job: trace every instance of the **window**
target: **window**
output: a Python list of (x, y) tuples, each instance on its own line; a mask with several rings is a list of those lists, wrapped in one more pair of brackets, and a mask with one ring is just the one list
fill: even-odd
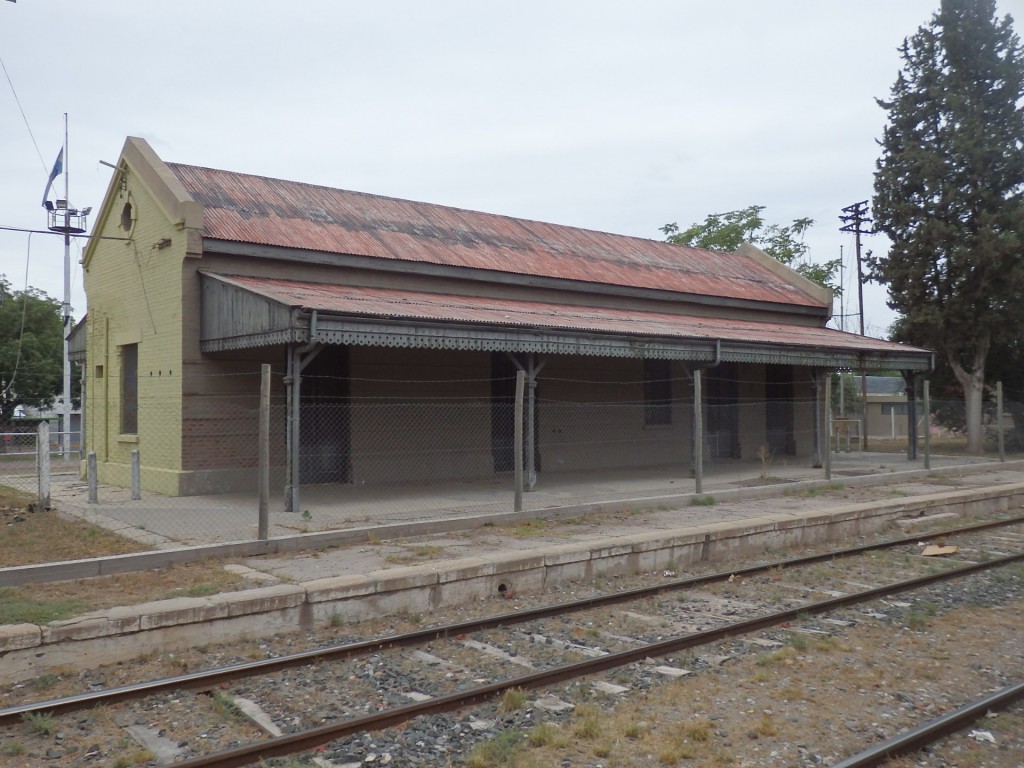
[(644, 426), (671, 425), (671, 373), (670, 360), (644, 359)]
[(138, 344), (128, 344), (121, 347), (121, 434), (137, 434), (138, 430)]
[(881, 414), (888, 416), (892, 415), (901, 416), (908, 416), (908, 404), (904, 403), (885, 403), (881, 404)]
[(135, 216), (133, 207), (129, 201), (123, 207), (121, 215), (121, 227), (126, 232), (131, 232), (134, 224)]

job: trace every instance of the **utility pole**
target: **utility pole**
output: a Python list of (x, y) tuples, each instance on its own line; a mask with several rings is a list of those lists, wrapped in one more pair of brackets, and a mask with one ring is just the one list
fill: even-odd
[[(855, 254), (857, 267), (860, 335), (865, 336), (865, 316), (863, 296), (863, 275), (861, 253), (861, 234), (873, 234), (873, 230), (862, 228), (873, 220), (867, 217), (868, 207), (868, 202), (864, 200), (843, 208), (843, 214), (838, 218), (846, 224), (840, 228), (840, 232), (851, 232), (855, 234)], [(867, 428), (867, 391), (866, 372), (862, 369), (861, 376), (862, 415), (861, 420), (861, 450), (866, 451), (868, 447)]]
[[(86, 218), (91, 211), (91, 207), (80, 210), (72, 207), (69, 201), (68, 121), (66, 112), (64, 118), (64, 144), (44, 194), (43, 204), (48, 214), (48, 230), (64, 234), (64, 260), (63, 264), (64, 286), (62, 309), (63, 341), (63, 376), (61, 422), (61, 453), (64, 460), (70, 460), (71, 450), (71, 407), (72, 403), (71, 382), (71, 369), (68, 338), (72, 329), (71, 321), (70, 284), (71, 271), (70, 258), (71, 236), (85, 233), (87, 226)], [(64, 177), (64, 197), (56, 199), (56, 206), (48, 198), (50, 187), (56, 176), (62, 169)]]

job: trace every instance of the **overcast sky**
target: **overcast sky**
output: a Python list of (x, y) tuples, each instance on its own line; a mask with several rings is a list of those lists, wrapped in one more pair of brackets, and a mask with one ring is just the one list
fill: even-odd
[[(321, 0), (145, 3), (134, 0), (21, 0), (0, 3), (0, 54), (7, 73), (0, 80), (0, 227), (46, 228), (40, 197), (63, 138), (63, 115), (68, 112), (71, 203), (98, 208), (112, 172), (98, 161), (115, 162), (126, 135), (143, 136), (163, 159), (656, 239), (668, 221), (685, 226), (712, 214), (760, 203), (773, 224), (808, 216), (817, 222), (807, 237), (817, 260), (847, 255), (847, 312), (857, 312), (852, 235), (838, 232), (840, 208), (872, 196), (872, 177), (885, 115), (873, 99), (887, 96), (901, 66), (896, 47), (930, 18), (940, 0), (700, 0), (521, 0), (515, 3)], [(0, 272), (19, 290), (27, 283), (59, 298), (63, 295), (61, 238), (0, 231)], [(866, 287), (866, 330), (882, 337), (893, 319), (880, 286)], [(87, 309), (75, 244), (72, 303), (76, 319)], [(1020, 35), (1024, 0), (998, 0), (999, 14), (1011, 13)], [(886, 250), (884, 236), (865, 237), (865, 249)]]

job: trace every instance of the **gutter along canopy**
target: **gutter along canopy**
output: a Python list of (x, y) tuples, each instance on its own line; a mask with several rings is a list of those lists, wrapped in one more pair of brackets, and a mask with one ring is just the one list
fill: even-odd
[(701, 362), (724, 361), (877, 370), (928, 370), (931, 366), (931, 353), (925, 350), (821, 327), (604, 307), (237, 276), (202, 274), (201, 351), (210, 353), (313, 341), (329, 344), (671, 359)]

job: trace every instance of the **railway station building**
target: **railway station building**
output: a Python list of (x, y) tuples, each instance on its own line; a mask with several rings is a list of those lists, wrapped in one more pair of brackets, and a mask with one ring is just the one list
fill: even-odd
[[(73, 345), (84, 359), (85, 450), (96, 453), (100, 482), (128, 485), (132, 450), (140, 451), (142, 489), (173, 496), (249, 490), (255, 488), (260, 366), (272, 369), (272, 464), (276, 483), (356, 485), (477, 481), (508, 477), (512, 467), (516, 372), (524, 371), (530, 482), (558, 472), (646, 469), (692, 463), (697, 432), (705, 460), (754, 460), (760, 452), (808, 463), (819, 461), (826, 427), (823, 378), (831, 370), (921, 372), (931, 367), (929, 351), (828, 329), (833, 295), (750, 245), (729, 253), (164, 161), (142, 138), (127, 138), (83, 256), (88, 317)], [(696, 408), (708, 414), (697, 431)]]

